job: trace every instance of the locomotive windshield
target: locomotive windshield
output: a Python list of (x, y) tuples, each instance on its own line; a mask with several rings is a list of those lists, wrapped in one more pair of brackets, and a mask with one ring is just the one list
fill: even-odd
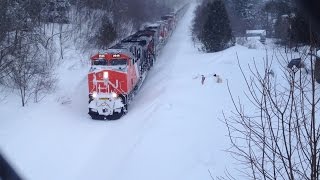
[(113, 66), (126, 65), (127, 65), (127, 60), (125, 59), (114, 59), (110, 60), (110, 61), (109, 65)]
[(93, 65), (107, 65), (107, 61), (104, 59), (98, 59), (93, 61)]
[(98, 59), (93, 61), (93, 65), (109, 66), (120, 66), (127, 65), (127, 60), (125, 59), (112, 59), (108, 61), (104, 59)]

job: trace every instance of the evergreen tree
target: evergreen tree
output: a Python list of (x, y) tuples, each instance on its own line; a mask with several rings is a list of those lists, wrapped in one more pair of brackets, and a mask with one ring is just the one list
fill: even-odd
[(234, 9), (236, 14), (241, 22), (241, 27), (240, 31), (246, 32), (244, 31), (247, 29), (253, 29), (255, 26), (255, 20), (257, 13), (256, 4), (257, 6), (258, 2), (257, 0), (234, 0)]
[[(298, 44), (306, 44), (311, 45), (312, 41), (316, 43), (317, 43), (318, 39), (317, 34), (316, 34), (314, 29), (310, 28), (310, 23), (309, 19), (304, 16), (303, 16), (301, 12), (297, 11), (294, 15), (295, 16), (290, 19), (290, 27), (288, 27), (290, 42), (289, 42), (291, 46)], [(312, 39), (309, 38), (312, 37)], [(311, 32), (311, 36), (310, 34)]]
[(108, 48), (109, 45), (116, 40), (117, 36), (117, 32), (115, 28), (113, 23), (112, 23), (108, 17), (104, 16), (102, 22), (102, 24), (100, 28), (98, 33), (97, 34), (94, 38), (94, 40), (98, 43), (96, 44), (102, 48)]
[(1, 18), (0, 23), (0, 44), (5, 37), (7, 32), (8, 32), (9, 28), (9, 22), (8, 24), (9, 19), (6, 13), (8, 8), (8, 2), (6, 1), (0, 1), (0, 20)]
[(205, 13), (205, 18), (204, 23), (201, 29), (202, 29), (198, 35), (199, 40), (203, 43), (205, 51), (208, 52), (215, 52), (220, 51), (230, 46), (233, 38), (230, 23), (224, 3), (222, 0), (216, 0), (212, 1), (209, 1), (201, 13)]
[[(300, 8), (296, 6), (296, 4), (289, 2), (279, 0), (272, 3), (271, 2), (266, 4), (266, 9), (270, 12), (277, 13), (277, 20), (274, 26), (275, 33), (275, 37), (278, 38), (283, 45), (287, 45), (290, 47), (298, 46), (299, 45), (311, 44), (311, 42), (318, 44), (319, 40), (319, 35), (315, 31), (310, 23), (310, 17), (306, 16), (305, 13), (302, 13)], [(312, 37), (312, 39), (309, 38)]]

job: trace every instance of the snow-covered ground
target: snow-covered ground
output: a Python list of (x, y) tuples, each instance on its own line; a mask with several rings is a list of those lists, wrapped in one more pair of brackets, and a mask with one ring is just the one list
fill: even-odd
[[(196, 50), (190, 36), (190, 28), (195, 5), (192, 5), (177, 27), (169, 41), (162, 51), (135, 100), (129, 108), (128, 114), (116, 121), (93, 121), (87, 114), (87, 108), (88, 96), (86, 75), (90, 66), (86, 62), (87, 57), (78, 57), (76, 52), (70, 52), (58, 73), (59, 82), (56, 92), (37, 104), (30, 103), (26, 108), (19, 107), (20, 100), (12, 94), (1, 102), (0, 111), (0, 149), (23, 177), (27, 179), (38, 180), (104, 179), (119, 180), (178, 180), (211, 179), (209, 170), (214, 177), (224, 175), (225, 171), (235, 172), (237, 166), (231, 156), (225, 150), (229, 148), (229, 140), (227, 136), (227, 130), (223, 122), (222, 111), (228, 114), (233, 107), (227, 88), (227, 79), (234, 94), (239, 95), (243, 92), (244, 83), (237, 62), (237, 53), (241, 64), (251, 63), (254, 57), (259, 64), (265, 56), (265, 49), (250, 49), (238, 45), (221, 52), (206, 54)], [(213, 73), (219, 74), (222, 79), (222, 83), (216, 83)], [(207, 77), (203, 86), (199, 76), (203, 74)]]

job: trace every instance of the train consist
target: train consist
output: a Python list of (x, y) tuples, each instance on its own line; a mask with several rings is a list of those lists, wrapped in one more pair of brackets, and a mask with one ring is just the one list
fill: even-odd
[(91, 57), (91, 67), (88, 76), (89, 98), (89, 114), (92, 119), (105, 120), (116, 120), (123, 116), (128, 110), (128, 106), (141, 86), (148, 72), (154, 64), (159, 53), (176, 27), (177, 23), (185, 13), (189, 5), (185, 5), (177, 11), (161, 17), (161, 20), (153, 24), (146, 25), (143, 30), (137, 31), (135, 34), (131, 35), (112, 47), (108, 49), (103, 53), (97, 54)]

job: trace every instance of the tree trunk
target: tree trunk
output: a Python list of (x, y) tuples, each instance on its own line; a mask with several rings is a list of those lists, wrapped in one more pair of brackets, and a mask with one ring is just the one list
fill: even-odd
[(320, 58), (316, 58), (315, 65), (314, 74), (316, 82), (320, 84)]

